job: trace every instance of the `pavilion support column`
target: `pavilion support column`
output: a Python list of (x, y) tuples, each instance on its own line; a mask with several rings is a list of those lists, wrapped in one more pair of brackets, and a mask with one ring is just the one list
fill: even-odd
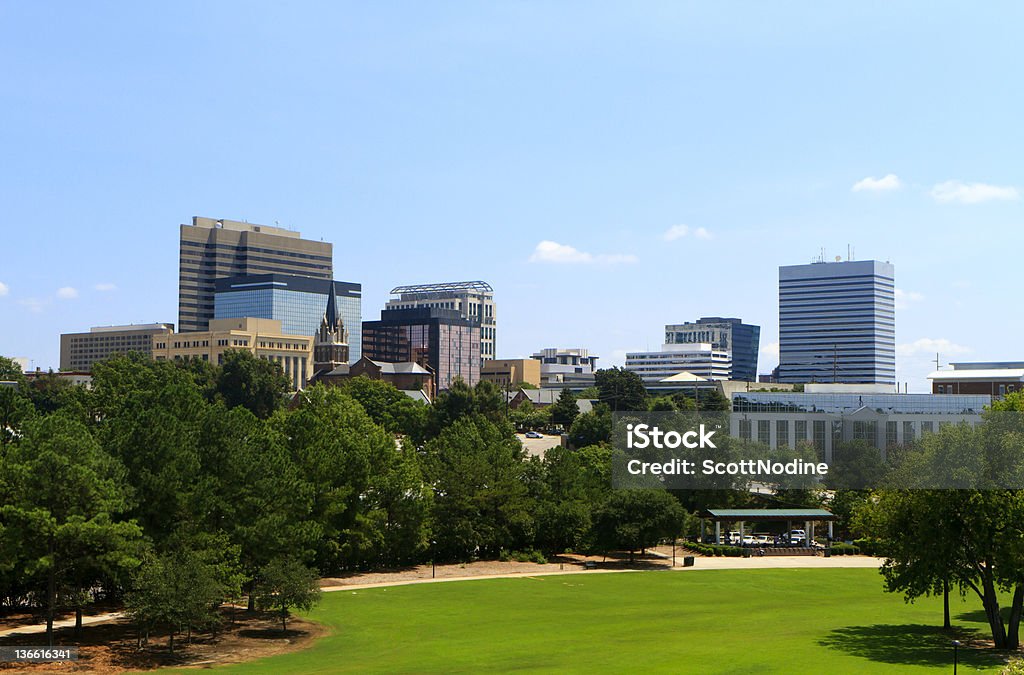
[(832, 541), (833, 537), (833, 522), (829, 521), (827, 525), (828, 529), (828, 538), (830, 542)]
[(720, 521), (715, 521), (715, 544), (721, 544), (721, 525)]
[(804, 530), (805, 534), (804, 547), (806, 548), (810, 546), (810, 533), (812, 532), (811, 525), (810, 521), (805, 521), (804, 524), (805, 525)]
[(807, 529), (808, 541), (810, 543), (814, 542), (815, 523), (812, 521), (808, 530)]

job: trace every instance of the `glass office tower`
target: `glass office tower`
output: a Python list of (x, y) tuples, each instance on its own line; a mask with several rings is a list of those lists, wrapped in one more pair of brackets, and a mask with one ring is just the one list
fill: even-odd
[[(276, 274), (224, 277), (215, 281), (214, 312), (216, 319), (247, 317), (281, 320), (284, 333), (311, 336), (317, 333), (326, 311), (331, 280)], [(345, 327), (349, 332), (349, 363), (355, 363), (361, 356), (361, 284), (334, 281), (337, 309)]]

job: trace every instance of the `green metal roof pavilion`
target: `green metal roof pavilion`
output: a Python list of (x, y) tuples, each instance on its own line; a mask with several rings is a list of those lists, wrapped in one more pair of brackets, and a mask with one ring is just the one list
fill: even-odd
[(839, 517), (824, 509), (708, 509), (704, 512), (703, 517), (718, 522), (757, 521), (768, 522), (809, 521), (837, 521)]

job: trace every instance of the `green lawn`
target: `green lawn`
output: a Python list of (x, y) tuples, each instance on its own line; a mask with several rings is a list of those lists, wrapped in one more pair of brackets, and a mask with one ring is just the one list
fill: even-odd
[[(835, 673), (952, 672), (951, 637), (940, 632), (942, 599), (927, 599), (908, 606), (899, 596), (883, 593), (878, 571), (865, 569), (737, 570), (574, 575), (442, 583), (325, 594), (311, 617), (332, 627), (333, 632), (308, 650), (223, 669), (259, 673), (413, 672), (554, 671), (729, 673)], [(953, 598), (954, 624), (966, 632), (987, 630), (978, 602)], [(998, 670), (999, 658), (989, 653), (961, 650), (961, 671)]]

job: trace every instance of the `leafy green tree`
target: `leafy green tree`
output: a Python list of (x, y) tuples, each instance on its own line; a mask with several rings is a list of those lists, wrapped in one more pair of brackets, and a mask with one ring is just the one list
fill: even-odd
[(201, 459), (198, 445), (206, 402), (190, 374), (172, 363), (154, 361), (133, 355), (97, 363), (93, 372), (93, 396), (98, 418), (97, 437), (105, 449), (120, 460), (128, 472), (128, 481), (138, 497), (129, 515), (134, 516), (158, 548), (177, 528), (194, 521), (199, 515), (192, 512), (193, 493), (201, 483)]
[(557, 400), (549, 407), (550, 413), (551, 421), (569, 428), (580, 413), (576, 398), (568, 388), (563, 388)]
[(45, 583), (45, 604), (48, 638), (52, 644), (53, 618), (63, 605), (72, 605), (80, 613), (88, 590), (98, 583), (115, 579), (137, 565), (138, 543), (142, 533), (134, 523), (118, 519), (127, 509), (125, 474), (120, 463), (103, 451), (84, 425), (63, 415), (58, 414), (33, 419), (25, 427), (23, 440), (9, 447), (0, 467), (0, 484), (5, 492), (3, 505), (0, 509), (1, 559), (22, 559), (27, 574), (36, 576)]
[(609, 442), (611, 438), (612, 428), (612, 417), (606, 406), (601, 405), (589, 412), (580, 414), (575, 420), (569, 430), (568, 437), (569, 443), (572, 447), (579, 448)]
[(481, 415), (463, 416), (426, 445), (424, 460), (426, 477), (434, 490), (434, 519), (439, 526), (435, 534), (437, 545), (435, 551), (443, 558), (464, 560), (473, 556), (496, 557), (502, 548), (521, 549), (533, 541), (532, 505), (527, 488), (523, 481), (524, 453), (511, 428), (506, 423), (496, 424)]
[(633, 372), (617, 367), (595, 371), (595, 384), (598, 390), (599, 400), (609, 406), (612, 411), (639, 411), (646, 410), (647, 393), (640, 376)]
[(420, 401), (415, 401), (389, 383), (379, 380), (374, 380), (361, 376), (347, 381), (342, 389), (358, 402), (374, 422), (383, 427), (392, 434), (402, 434), (414, 440), (417, 444), (423, 441), (425, 433), (429, 408)]
[(287, 621), (293, 608), (305, 611), (311, 610), (320, 600), (320, 590), (316, 573), (294, 558), (274, 558), (262, 571), (258, 588), (257, 604), (261, 609), (275, 612), (280, 617), (282, 632), (287, 631)]
[(232, 544), (238, 547), (239, 567), (251, 581), (272, 558), (287, 554), (311, 558), (324, 529), (311, 516), (312, 490), (294, 461), (281, 434), (241, 406), (228, 410), (219, 404), (206, 407), (203, 414), (198, 446), (201, 464), (200, 477), (191, 494), (189, 512), (203, 515), (197, 526), (203, 532), (225, 532)]
[(675, 498), (666, 491), (654, 490), (614, 490), (606, 502), (596, 513), (594, 526), (597, 544), (602, 550), (628, 550), (632, 561), (635, 553), (656, 545), (662, 539), (674, 536), (680, 532), (685, 522), (686, 514)]
[(0, 356), (0, 382), (15, 382), (20, 386), (24, 384), (26, 380), (21, 366), (11, 358)]
[(411, 447), (396, 447), (387, 458), (386, 465), (378, 468), (373, 477), (367, 495), (368, 518), (372, 531), (380, 533), (379, 562), (386, 567), (397, 564), (412, 563), (428, 550), (430, 538), (430, 518), (433, 506), (433, 492), (424, 481), (421, 468)]
[[(1004, 420), (988, 412), (983, 425), (975, 429), (967, 425), (947, 426), (919, 441), (917, 453), (909, 453), (890, 477), (894, 488), (876, 492), (857, 514), (856, 529), (874, 540), (879, 553), (886, 558), (881, 570), (889, 591), (903, 593), (908, 599), (946, 592), (954, 585), (975, 593), (981, 600), (996, 648), (1016, 649), (1019, 644), (1019, 628), (1024, 601), (1024, 491), (1002, 487), (1005, 480), (1020, 481), (1024, 444), (1019, 430), (1002, 428), (1002, 424), (1019, 425), (1018, 415)], [(1008, 619), (1001, 612), (999, 590), (1012, 591)], [(945, 486), (961, 489), (924, 489)]]
[(224, 355), (224, 361), (219, 370), (216, 382), (216, 391), (228, 407), (244, 406), (260, 419), (266, 419), (275, 411), (282, 407), (291, 388), (291, 384), (279, 364), (257, 357), (246, 350), (228, 350)]
[(295, 410), (283, 411), (273, 418), (272, 427), (281, 434), (289, 454), (304, 482), (308, 484), (311, 498), (310, 516), (322, 529), (315, 559), (318, 569), (331, 572), (358, 568), (375, 557), (382, 538), (380, 533), (372, 530), (367, 515), (369, 505), (365, 498), (378, 467), (385, 467), (395, 448), (395, 438), (372, 421), (358, 402), (339, 388), (317, 385), (302, 392), (300, 405)]
[(162, 555), (148, 558), (138, 569), (131, 589), (125, 598), (126, 613), (138, 627), (141, 638), (147, 638), (151, 632), (163, 628), (168, 632), (169, 651), (174, 654), (174, 636), (183, 630), (204, 630), (216, 627), (220, 623), (219, 605), (227, 598), (237, 597), (239, 576), (233, 573), (232, 549), (223, 550), (182, 548), (169, 551)]
[(672, 398), (667, 396), (660, 396), (649, 399), (648, 408), (651, 412), (672, 412), (678, 409)]
[(829, 471), (824, 480), (826, 486), (832, 489), (871, 489), (879, 486), (888, 471), (879, 449), (863, 439), (837, 443), (833, 451), (833, 461)]
[(530, 430), (541, 429), (549, 426), (551, 419), (551, 407), (541, 408), (535, 408), (530, 402), (526, 402), (511, 410), (509, 416), (509, 420), (518, 430)]
[(577, 450), (555, 447), (548, 450), (543, 459), (532, 459), (540, 468), (539, 480), (529, 481), (536, 504), (537, 533), (536, 547), (549, 553), (561, 553), (567, 550), (581, 550), (586, 547), (593, 523), (593, 514), (606, 499), (610, 488), (610, 451), (605, 446), (591, 446)]
[(7, 445), (16, 441), (20, 436), (22, 428), (25, 422), (35, 415), (35, 410), (31, 402), (20, 390), (13, 387), (0, 386), (0, 446)]

